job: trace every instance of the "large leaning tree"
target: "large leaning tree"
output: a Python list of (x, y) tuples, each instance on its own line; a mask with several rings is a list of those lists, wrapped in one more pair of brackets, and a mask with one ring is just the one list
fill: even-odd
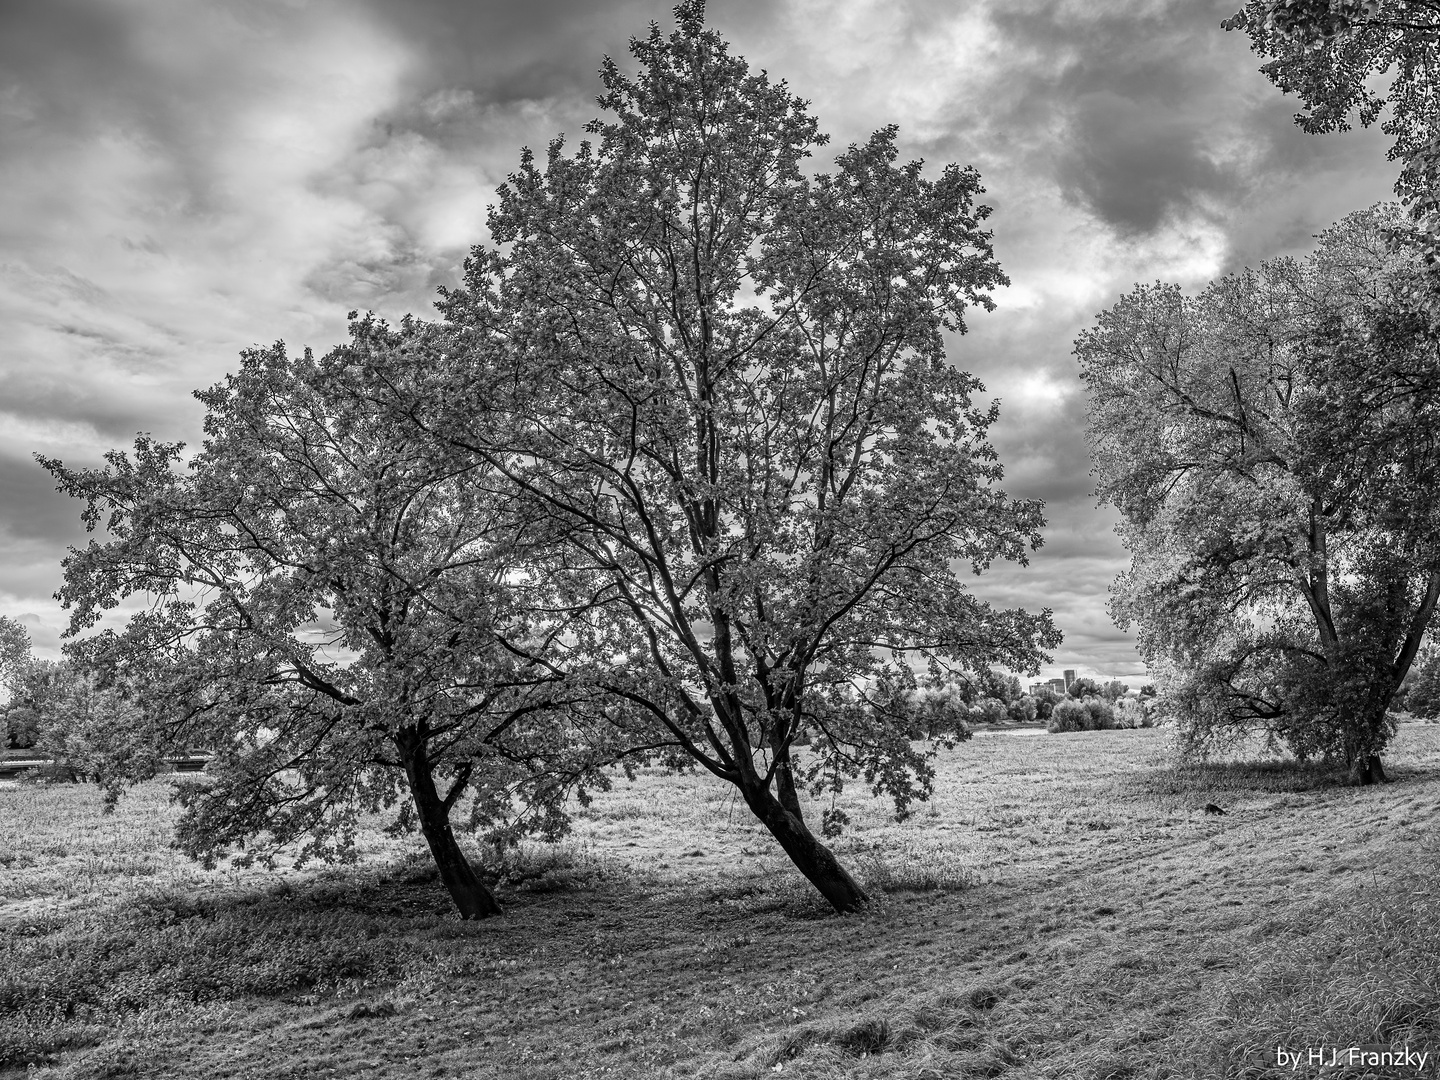
[(1303, 107), (1294, 119), (1308, 133), (1346, 131), (1354, 120), (1367, 127), (1379, 120), (1383, 132), (1393, 138), (1388, 158), (1401, 164), (1395, 188), (1423, 234), (1418, 243), (1428, 260), (1440, 256), (1440, 62), (1440, 4), (1434, 0), (1252, 0), (1222, 25), (1229, 30), (1245, 30), (1256, 53), (1269, 59), (1260, 69), (1280, 90), (1298, 95)]
[(434, 327), (408, 320), (396, 329), (369, 318), (352, 320), (350, 342), (320, 359), (290, 356), (283, 344), (245, 352), (240, 370), (196, 397), (207, 407), (204, 447), (186, 462), (180, 445), (139, 437), (132, 453), (111, 452), (103, 469), (74, 468), (42, 459), (63, 490), (86, 501), (85, 521), (107, 536), (68, 556), (60, 599), (72, 610), (72, 636), (129, 598), (146, 600), (125, 624), (69, 645), (73, 658), (131, 699), (142, 717), (127, 744), (110, 741), (102, 774), (113, 791), (153, 773), (159, 747), (203, 748), (214, 752), (205, 779), (181, 788), (180, 847), (206, 861), (228, 852), (244, 860), (290, 843), (306, 858), (347, 859), (360, 813), (398, 807), (396, 828), (420, 828), (459, 913), (469, 919), (496, 914), (499, 906), (457, 843), (451, 818), (465, 811), (468, 825), (512, 832), (528, 825), (553, 832), (561, 826), (561, 806), (574, 785), (595, 782), (618, 724), (556, 674), (567, 620), (533, 558), (542, 542), (492, 465), (438, 451), (397, 418), (397, 398), (413, 420), (425, 406), (414, 393)]
[(1440, 336), (1423, 300), (1422, 238), (1412, 230), (1394, 206), (1354, 214), (1321, 236), (1317, 250), (1305, 261), (1279, 259), (1214, 282), (1196, 297), (1167, 284), (1138, 288), (1099, 318), (1075, 346), (1089, 398), (1088, 436), (1102, 497), (1123, 515), (1119, 531), (1134, 561), (1112, 588), (1112, 613), (1122, 625), (1135, 622), (1146, 660), (1167, 672), (1162, 698), (1197, 750), (1259, 728), (1300, 755), (1344, 759), (1360, 783), (1384, 779), (1381, 756), (1394, 729), (1388, 710), (1433, 621), (1440, 590), (1440, 509), (1433, 498), (1440, 478)]
[[(1031, 671), (1059, 638), (1047, 613), (995, 609), (968, 592), (957, 567), (981, 571), (995, 559), (1021, 560), (1040, 542), (1041, 506), (998, 491), (1001, 467), (985, 435), (997, 409), (973, 403), (981, 383), (947, 362), (944, 339), (1005, 280), (993, 257), (977, 173), (951, 165), (927, 179), (920, 163), (898, 164), (893, 127), (838, 155), (832, 172), (806, 172), (806, 158), (826, 141), (801, 100), (746, 65), (704, 22), (702, 2), (676, 7), (678, 30), (631, 41), (638, 75), (605, 60), (601, 118), (573, 154), (556, 139), (542, 167), (527, 150), (488, 218), (493, 245), (474, 248), (462, 286), (439, 304), (457, 335), (448, 440), (500, 469), (565, 535), (562, 583), (593, 604), (589, 632), (579, 639), (595, 682), (649, 718), (655, 743), (731, 784), (799, 869), (838, 911), (854, 910), (868, 899), (802, 813), (801, 791), (834, 792), (858, 775), (903, 811), (929, 790), (932, 770), (886, 707), (892, 689), (996, 665)], [(510, 416), (506, 439), (493, 443), (469, 418), (500, 407)], [(844, 817), (832, 807), (820, 823), (832, 834)]]

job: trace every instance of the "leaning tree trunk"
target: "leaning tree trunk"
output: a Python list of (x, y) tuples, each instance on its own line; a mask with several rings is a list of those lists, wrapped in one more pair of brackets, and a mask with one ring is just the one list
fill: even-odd
[(846, 913), (861, 910), (869, 901), (869, 897), (826, 846), (814, 837), (800, 817), (792, 813), (760, 782), (744, 793), (747, 804), (805, 877), (816, 887), (837, 912)]
[(449, 821), (449, 808), (438, 795), (431, 766), (424, 752), (424, 743), (417, 740), (417, 745), (402, 748), (402, 755), (421, 830), (429, 846), (440, 876), (463, 919), (482, 919), (501, 914), (502, 910), (494, 895), (474, 871), (458, 844)]

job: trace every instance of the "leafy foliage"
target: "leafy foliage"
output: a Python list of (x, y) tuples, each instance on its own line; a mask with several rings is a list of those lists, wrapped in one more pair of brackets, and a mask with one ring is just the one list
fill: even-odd
[(153, 773), (159, 766), (157, 747), (135, 737), (141, 726), (141, 711), (120, 686), (104, 686), (95, 672), (81, 670), (68, 661), (53, 662), (34, 660), (22, 681), (27, 704), (36, 711), (34, 751), (51, 760), (51, 764), (32, 776), (38, 779), (83, 782), (98, 780), (109, 754), (112, 763), (120, 753), (132, 759), (126, 765)]
[[(1364, 127), (1376, 122), (1389, 107), (1380, 129), (1394, 139), (1388, 158), (1402, 162), (1395, 192), (1408, 204), (1424, 235), (1418, 242), (1432, 262), (1440, 242), (1440, 86), (1436, 77), (1435, 57), (1440, 51), (1440, 6), (1430, 0), (1253, 0), (1223, 24), (1228, 30), (1244, 29), (1256, 53), (1271, 58), (1260, 70), (1282, 91), (1299, 95), (1305, 107), (1294, 119), (1306, 132), (1317, 133), (1348, 130), (1353, 116)], [(1388, 91), (1378, 92), (1376, 76), (1390, 76)]]
[(1139, 288), (1101, 317), (1076, 343), (1090, 398), (1089, 438), (1102, 497), (1120, 509), (1132, 566), (1112, 587), (1111, 611), (1119, 623), (1139, 622), (1141, 651), (1162, 673), (1163, 709), (1176, 717), (1198, 751), (1258, 725), (1301, 756), (1338, 756), (1370, 776), (1393, 730), (1386, 709), (1413, 659), (1440, 597), (1440, 523), (1432, 495), (1440, 462), (1440, 348), (1421, 295), (1418, 242), (1394, 248), (1405, 222), (1392, 206), (1352, 215), (1322, 236), (1316, 253), (1304, 263), (1281, 259), (1217, 281), (1193, 299), (1167, 284)]
[(1035, 718), (1048, 721), (1056, 704), (1065, 699), (1065, 696), (1048, 687), (1042, 687), (1033, 697), (1035, 705)]
[(1095, 694), (1080, 698), (1068, 697), (1055, 704), (1048, 721), (1047, 730), (1052, 733), (1104, 730), (1116, 727), (1115, 710), (1111, 703)]
[(112, 451), (103, 469), (74, 469), (44, 460), (65, 491), (85, 500), (88, 527), (104, 526), (110, 539), (70, 553), (61, 599), (73, 610), (71, 634), (94, 624), (102, 612), (137, 594), (152, 598), (125, 626), (71, 645), (72, 653), (113, 685), (132, 688), (139, 711), (129, 738), (110, 738), (100, 770), (111, 792), (154, 773), (156, 759), (135, 747), (203, 747), (216, 753), (207, 778), (179, 789), (186, 811), (177, 835), (183, 850), (208, 862), (229, 851), (248, 862), (259, 838), (276, 845), (302, 841), (301, 858), (348, 859), (359, 812), (401, 805), (396, 828), (421, 827), (462, 913), (493, 914), (493, 902), (465, 862), (450, 832), (449, 812), (468, 800), (470, 825), (509, 835), (532, 828), (553, 836), (565, 827), (560, 805), (574, 784), (602, 783), (612, 719), (589, 741), (578, 736), (579, 701), (553, 690), (560, 682), (549, 659), (565, 627), (525, 554), (533, 539), (486, 469), (418, 441), (387, 404), (400, 397), (415, 410), (414, 386), (431, 363), (429, 328), (410, 321), (395, 329), (369, 318), (352, 322), (352, 341), (322, 359), (290, 357), (282, 344), (245, 353), (239, 372), (197, 397), (207, 406), (205, 446), (182, 468), (182, 446), (138, 437), (133, 456)]
[(6, 616), (0, 615), (0, 687), (4, 687), (13, 697), (15, 681), (30, 658), (31, 645), (28, 633), (21, 622)]
[(1440, 651), (1431, 646), (1422, 648), (1397, 695), (1395, 705), (1397, 709), (1402, 709), (1421, 719), (1440, 719)]
[[(855, 907), (864, 896), (803, 823), (798, 788), (834, 793), (858, 776), (903, 812), (929, 792), (932, 768), (887, 709), (891, 687), (916, 687), (918, 672), (941, 684), (996, 664), (1029, 671), (1058, 639), (1048, 615), (995, 609), (969, 595), (952, 564), (981, 571), (997, 558), (1024, 560), (1042, 523), (1040, 503), (1011, 501), (997, 487), (1002, 471), (985, 433), (998, 414), (973, 402), (981, 383), (946, 362), (943, 332), (963, 332), (968, 309), (993, 306), (987, 291), (1007, 281), (994, 262), (977, 173), (950, 164), (929, 180), (918, 161), (898, 165), (893, 126), (840, 153), (832, 171), (809, 175), (800, 166), (825, 140), (802, 100), (748, 68), (704, 22), (700, 2), (677, 7), (678, 32), (631, 41), (640, 69), (633, 79), (608, 59), (602, 69), (605, 112), (573, 155), (556, 139), (542, 168), (527, 150), (489, 218), (495, 247), (474, 249), (463, 284), (440, 305), (458, 334), (450, 440), (492, 464), (513, 447), (524, 457), (505, 473), (564, 532), (570, 595), (596, 600), (587, 635), (594, 679), (649, 717), (652, 745), (670, 747), (731, 784), (836, 907)], [(471, 417), (502, 400), (512, 426), (494, 443), (472, 429)], [(812, 735), (805, 774), (797, 775), (790, 749), (803, 731)]]
[(5, 749), (21, 749), (31, 747), (38, 732), (37, 717), (33, 709), (25, 702), (18, 685), (19, 681), (31, 659), (30, 652), (31, 646), (28, 633), (19, 621), (5, 616), (0, 616), (0, 687), (6, 692), (4, 745)]

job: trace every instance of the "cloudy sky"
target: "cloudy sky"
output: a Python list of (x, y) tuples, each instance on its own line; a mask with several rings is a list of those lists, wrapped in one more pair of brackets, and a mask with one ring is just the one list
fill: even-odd
[[(485, 208), (525, 144), (538, 148), (594, 116), (601, 56), (627, 58), (626, 41), (654, 20), (670, 27), (669, 0), (10, 0), (0, 6), (0, 581), (0, 612), (26, 621), (39, 655), (56, 655), (67, 616), (53, 599), (66, 546), (85, 542), (77, 514), (31, 457), (36, 452), (86, 464), (142, 431), (197, 442), (202, 412), (189, 391), (219, 381), (244, 347), (278, 340), (322, 351), (342, 340), (347, 310), (429, 314), (436, 285), (453, 283), (469, 245), (485, 240)], [(1112, 626), (1103, 607), (1108, 584), (1125, 563), (1108, 510), (1095, 507), (1083, 441), (1084, 401), (1070, 344), (1080, 329), (1136, 282), (1175, 280), (1191, 286), (1262, 258), (1307, 250), (1312, 235), (1343, 214), (1387, 197), (1394, 176), (1377, 133), (1306, 137), (1290, 122), (1295, 107), (1262, 77), (1243, 37), (1218, 28), (1237, 0), (710, 0), (709, 17), (739, 53), (808, 99), (837, 150), (891, 121), (900, 125), (902, 150), (937, 171), (949, 161), (978, 166), (987, 185), (998, 258), (1014, 283), (950, 351), (1003, 405), (995, 435), (1011, 494), (1048, 501), (1047, 542), (1027, 568), (997, 567), (975, 587), (998, 602), (1053, 608), (1066, 639), (1047, 674), (1135, 675), (1142, 670), (1130, 636)]]

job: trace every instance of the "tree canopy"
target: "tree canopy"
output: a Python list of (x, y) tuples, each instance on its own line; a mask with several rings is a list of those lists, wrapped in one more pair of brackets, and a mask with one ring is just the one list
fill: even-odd
[(301, 857), (347, 858), (359, 813), (400, 805), (396, 827), (420, 826), (459, 911), (467, 918), (494, 914), (499, 907), (457, 847), (449, 815), (466, 806), (470, 824), (504, 830), (563, 828), (560, 805), (574, 784), (598, 783), (616, 721), (607, 716), (592, 737), (578, 737), (584, 703), (561, 690), (552, 659), (565, 626), (528, 551), (536, 541), (490, 467), (416, 440), (388, 403), (401, 397), (410, 415), (425, 405), (415, 386), (426, 375), (428, 326), (408, 321), (396, 329), (369, 318), (352, 322), (352, 341), (321, 359), (289, 356), (283, 344), (244, 353), (239, 371), (197, 397), (207, 408), (204, 449), (186, 462), (180, 446), (140, 436), (132, 454), (112, 451), (101, 469), (77, 469), (43, 459), (64, 491), (85, 500), (88, 527), (104, 526), (108, 540), (71, 553), (60, 598), (72, 611), (72, 635), (132, 595), (149, 599), (124, 625), (70, 646), (74, 657), (133, 702), (137, 714), (128, 739), (110, 739), (101, 774), (111, 789), (154, 773), (156, 747), (203, 747), (216, 753), (205, 778), (182, 788), (181, 848), (207, 860), (229, 851), (253, 859), (257, 839), (276, 845), (302, 840)]
[(1139, 623), (1141, 651), (1165, 674), (1161, 696), (1198, 748), (1259, 726), (1300, 754), (1341, 757), (1361, 780), (1384, 778), (1379, 756), (1393, 731), (1387, 710), (1418, 650), (1440, 596), (1440, 518), (1433, 498), (1440, 461), (1440, 336), (1421, 299), (1419, 238), (1394, 206), (1351, 215), (1321, 236), (1316, 252), (1305, 261), (1282, 259), (1216, 281), (1194, 298), (1167, 284), (1138, 288), (1099, 318), (1075, 345), (1091, 405), (1088, 434), (1102, 498), (1118, 508), (1132, 566), (1112, 587), (1111, 611), (1120, 624)]
[[(985, 438), (997, 409), (974, 402), (982, 384), (946, 361), (944, 332), (963, 333), (968, 310), (993, 306), (988, 291), (1007, 281), (994, 260), (976, 171), (949, 164), (930, 179), (919, 162), (898, 163), (893, 126), (840, 153), (831, 172), (808, 173), (801, 165), (825, 140), (802, 100), (745, 65), (703, 21), (702, 3), (677, 7), (677, 32), (631, 41), (640, 71), (632, 77), (607, 58), (602, 71), (606, 115), (572, 154), (557, 138), (542, 165), (526, 150), (488, 219), (494, 246), (473, 249), (462, 288), (449, 292), (440, 306), (457, 333), (448, 440), (502, 471), (565, 535), (563, 574), (573, 598), (593, 597), (589, 648), (597, 682), (648, 718), (654, 738), (737, 788), (750, 809), (837, 910), (861, 905), (865, 893), (809, 829), (798, 793), (834, 791), (858, 775), (903, 812), (929, 789), (931, 766), (885, 709), (883, 688), (940, 682), (996, 664), (1031, 671), (1059, 638), (1048, 615), (996, 609), (968, 593), (956, 566), (980, 572), (996, 559), (1022, 560), (1040, 542), (1041, 504), (1006, 498), (996, 454)], [(501, 407), (509, 416), (504, 438), (490, 442), (470, 418)], [(793, 750), (801, 732), (812, 736), (801, 767)]]

